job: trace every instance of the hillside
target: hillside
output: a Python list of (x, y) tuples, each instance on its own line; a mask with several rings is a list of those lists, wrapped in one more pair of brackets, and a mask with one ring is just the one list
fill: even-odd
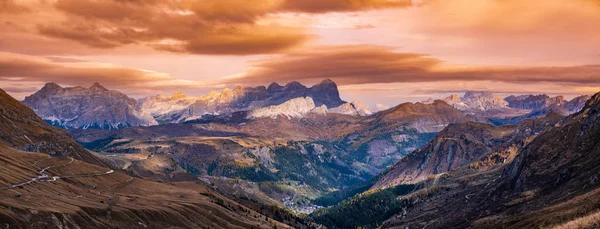
[(77, 143), (63, 130), (48, 125), (30, 109), (0, 89), (0, 142), (19, 150), (45, 153), (51, 156), (64, 157), (70, 157), (93, 164), (100, 165), (106, 165), (100, 160), (91, 154)]
[[(557, 125), (542, 133), (517, 152), (517, 157), (503, 168), (483, 172), (461, 169), (451, 173), (446, 179), (441, 180), (435, 192), (408, 209), (406, 214), (393, 216), (382, 226), (386, 228), (401, 228), (410, 227), (445, 228), (449, 227), (458, 228), (529, 228), (548, 227), (581, 223), (583, 228), (593, 228), (597, 225), (592, 216), (599, 210), (597, 204), (600, 199), (600, 185), (594, 174), (600, 173), (600, 167), (597, 162), (600, 155), (599, 139), (600, 129), (600, 94), (596, 94), (586, 104), (583, 110), (562, 121)], [(460, 204), (461, 208), (446, 208), (442, 206), (455, 206)], [(440, 213), (449, 217), (439, 218)], [(427, 209), (438, 209), (435, 213)]]
[[(0, 109), (2, 116), (2, 140), (0, 144), (0, 191), (0, 221), (9, 228), (160, 228), (174, 227), (183, 228), (291, 228), (266, 216), (271, 216), (300, 228), (305, 227), (298, 219), (274, 206), (266, 206), (250, 202), (244, 206), (231, 199), (232, 197), (222, 195), (204, 185), (192, 182), (158, 183), (136, 178), (103, 166), (103, 163), (79, 146), (62, 131), (46, 124), (29, 109), (0, 90)], [(25, 152), (15, 148), (22, 148), (33, 152)], [(82, 159), (96, 164), (86, 163)]]

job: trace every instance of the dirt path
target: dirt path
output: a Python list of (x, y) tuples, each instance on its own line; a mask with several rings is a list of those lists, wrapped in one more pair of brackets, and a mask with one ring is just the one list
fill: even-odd
[(11, 189), (19, 187), (26, 185), (31, 184), (37, 181), (42, 182), (53, 182), (59, 180), (57, 179), (66, 178), (71, 178), (88, 177), (108, 175), (114, 173), (114, 170), (110, 170), (106, 172), (102, 173), (88, 174), (68, 175), (64, 176), (52, 176), (52, 177), (45, 173), (48, 169), (54, 168), (67, 165), (73, 163), (75, 159), (71, 158), (70, 157), (71, 161), (58, 165), (46, 167), (39, 172), (42, 175), (35, 177), (32, 178), (28, 181), (11, 185), (12, 186), (4, 187), (0, 188), (0, 190), (4, 190)]

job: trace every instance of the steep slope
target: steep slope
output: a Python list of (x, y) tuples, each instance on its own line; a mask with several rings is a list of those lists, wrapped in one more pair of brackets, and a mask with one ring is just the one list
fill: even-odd
[(388, 170), (372, 188), (375, 189), (389, 187), (401, 184), (420, 182), (432, 175), (448, 172), (460, 167), (466, 166), (476, 162), (487, 164), (503, 163), (512, 160), (516, 151), (525, 146), (530, 139), (559, 123), (566, 116), (552, 111), (544, 117), (521, 121), (520, 125), (510, 125), (496, 126), (480, 123), (459, 123), (451, 124), (441, 131), (432, 141), (405, 157)]
[(491, 92), (479, 91), (467, 91), (463, 97), (455, 94), (443, 99), (447, 103), (455, 108), (468, 113), (486, 117), (511, 116), (518, 114), (524, 113), (525, 111), (513, 108), (508, 107), (508, 104), (505, 100), (498, 96), (494, 96)]
[(366, 116), (374, 114), (373, 109), (372, 109), (365, 104), (361, 102), (357, 101), (352, 101), (354, 102), (345, 103), (337, 107), (331, 108), (326, 111), (330, 113), (335, 113), (351, 115), (360, 116)]
[(32, 109), (45, 120), (53, 125), (65, 128), (92, 128), (113, 129), (131, 126), (146, 126), (158, 124), (153, 117), (143, 112), (138, 106), (136, 101), (117, 91), (107, 89), (95, 82), (90, 88), (77, 87), (65, 88), (53, 83), (48, 83), (41, 89), (32, 95), (26, 97), (23, 103)]
[[(94, 162), (97, 160), (76, 144), (61, 130), (47, 125), (29, 109), (0, 90), (1, 139), (0, 146), (0, 178), (0, 220), (4, 227), (13, 228), (205, 228), (291, 228), (266, 216), (268, 215), (287, 222), (295, 227), (307, 228), (301, 221), (274, 206), (263, 206), (253, 202), (243, 206), (205, 186), (193, 182), (161, 183), (145, 181), (105, 167), (84, 162), (78, 159)], [(14, 148), (22, 148), (25, 143), (28, 150), (46, 152), (50, 154), (20, 151)]]
[[(16, 151), (0, 143), (0, 160), (3, 164), (0, 175), (0, 195), (5, 197), (0, 199), (0, 222), (11, 228), (167, 228), (171, 227), (188, 228), (274, 228), (288, 228), (290, 227), (268, 218), (221, 195), (204, 186), (190, 182), (172, 183), (168, 184), (151, 182), (131, 177), (124, 174), (76, 160), (49, 158), (42, 154)], [(46, 167), (45, 172), (37, 172)]]
[(64, 131), (58, 128), (49, 126), (30, 109), (0, 89), (0, 142), (20, 150), (45, 153), (51, 156), (65, 157), (69, 156), (92, 164), (101, 165), (105, 164), (78, 144)]
[(581, 110), (582, 110), (586, 103), (591, 97), (588, 95), (584, 95), (576, 97), (562, 105), (563, 108), (573, 113), (578, 112)]
[(487, 154), (495, 151), (499, 145), (506, 142), (506, 136), (513, 134), (517, 128), (516, 126), (505, 126), (497, 127), (492, 125), (479, 123), (457, 123), (448, 126), (438, 134), (436, 138), (424, 146), (405, 157), (391, 168), (372, 188), (375, 189), (399, 185), (405, 183), (417, 183), (427, 178), (432, 175), (447, 172), (453, 169), (467, 165), (480, 159)]
[(252, 119), (265, 117), (276, 118), (279, 116), (283, 116), (289, 118), (299, 118), (303, 117), (309, 113), (316, 113), (325, 114), (327, 111), (326, 106), (316, 107), (315, 103), (312, 98), (308, 97), (302, 98), (297, 98), (289, 100), (279, 105), (275, 105), (267, 107), (255, 109), (249, 112), (247, 118)]
[[(593, 216), (598, 210), (597, 204), (600, 200), (600, 183), (597, 178), (600, 168), (599, 161), (600, 155), (600, 93), (592, 97), (581, 111), (568, 117), (536, 137), (528, 144), (518, 151), (517, 156), (512, 162), (503, 168), (482, 172), (463, 170), (450, 173), (447, 179), (441, 179), (439, 188), (413, 206), (409, 207), (406, 214), (399, 214), (386, 222), (382, 227), (387, 228), (423, 227), (432, 228), (548, 228), (577, 222), (582, 223), (582, 228), (593, 228), (598, 225)], [(447, 208), (443, 206), (462, 206), (459, 208)]]

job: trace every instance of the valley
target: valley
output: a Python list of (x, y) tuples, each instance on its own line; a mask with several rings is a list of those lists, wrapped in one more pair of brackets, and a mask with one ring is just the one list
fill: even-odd
[[(81, 208), (91, 208), (87, 203), (97, 201), (108, 205), (109, 218), (101, 223), (105, 225), (124, 225), (132, 221), (131, 217), (113, 221), (113, 207), (125, 200), (131, 202), (121, 207), (125, 211), (171, 213), (145, 206), (155, 198), (167, 199), (167, 206), (193, 206), (210, 209), (210, 202), (223, 207), (224, 215), (239, 218), (239, 223), (219, 225), (224, 228), (273, 225), (307, 228), (322, 226), (329, 228), (384, 227), (435, 227), (446, 224), (456, 227), (492, 225), (465, 209), (458, 211), (452, 207), (453, 214), (467, 214), (478, 221), (463, 218), (457, 221), (421, 218), (444, 209), (445, 204), (480, 203), (484, 194), (498, 204), (484, 205), (488, 213), (499, 212), (531, 199), (535, 192), (527, 191), (520, 197), (499, 195), (506, 192), (507, 173), (520, 161), (524, 151), (542, 134), (564, 125), (576, 116), (567, 116), (582, 106), (573, 104), (583, 101), (582, 97), (570, 101), (546, 98), (546, 102), (532, 101), (532, 106), (524, 105), (525, 97), (518, 104), (486, 93), (470, 92), (463, 98), (459, 96), (420, 103), (405, 103), (376, 113), (363, 107), (358, 113), (327, 109), (325, 103), (340, 101), (335, 83), (325, 80), (318, 88), (329, 88), (330, 102), (319, 100), (323, 107), (320, 111), (312, 97), (283, 101), (280, 95), (265, 98), (281, 104), (255, 108), (242, 108), (234, 97), (224, 103), (235, 107), (183, 121), (149, 125), (107, 126), (97, 125), (97, 121), (74, 128), (60, 125), (69, 135), (45, 124), (57, 125), (56, 121), (30, 116), (42, 129), (64, 135), (64, 144), (77, 144), (75, 152), (55, 158), (51, 150), (45, 158), (22, 159), (23, 171), (6, 180), (3, 191), (14, 192), (18, 199), (28, 195), (39, 195), (22, 191), (32, 186), (66, 184), (69, 190), (54, 190), (61, 195), (74, 196), (85, 203), (70, 203)], [(170, 97), (145, 98), (142, 103), (153, 101), (163, 107), (179, 109), (191, 103), (192, 98), (180, 94)], [(18, 125), (11, 121), (9, 127), (25, 133), (22, 141), (6, 139), (16, 145), (39, 139), (39, 132), (26, 125)], [(86, 210), (77, 216), (70, 214), (58, 219), (64, 225), (76, 225), (97, 218)], [(263, 89), (238, 89), (244, 104), (251, 104), (254, 93)], [(95, 84), (91, 89), (78, 89), (83, 97), (90, 93), (105, 93), (118, 94)], [(271, 85), (272, 90), (314, 90), (301, 84), (291, 83), (284, 87)], [(146, 109), (157, 118), (167, 116), (157, 107), (142, 104), (134, 109)], [(157, 226), (153, 220), (135, 213), (138, 225)], [(23, 156), (18, 149), (32, 149), (28, 146), (15, 149), (4, 147), (11, 157)], [(191, 227), (188, 213), (187, 218), (177, 223), (184, 227)], [(5, 106), (17, 108), (21, 105), (6, 99)], [(266, 221), (254, 222), (246, 217), (259, 218), (264, 213)], [(354, 109), (359, 102), (341, 103), (348, 108)], [(497, 125), (498, 120), (510, 120), (516, 124)], [(140, 196), (140, 185), (152, 195)], [(24, 219), (11, 215), (16, 226)], [(203, 190), (196, 198), (189, 190)], [(71, 90), (51, 85), (54, 91)], [(357, 215), (353, 220), (342, 220), (347, 215)], [(89, 193), (104, 194), (90, 200)], [(169, 193), (178, 195), (180, 199), (168, 197)], [(198, 226), (199, 215), (192, 221)]]

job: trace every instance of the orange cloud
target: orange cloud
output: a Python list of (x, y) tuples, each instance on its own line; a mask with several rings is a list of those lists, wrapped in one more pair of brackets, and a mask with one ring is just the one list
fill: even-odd
[(312, 13), (338, 12), (357, 11), (373, 9), (407, 7), (412, 5), (412, 0), (397, 0), (393, 1), (387, 0), (304, 0), (300, 1), (296, 0), (286, 0), (281, 6), (281, 10), (284, 11), (303, 12)]
[(262, 20), (272, 14), (290, 12), (313, 13), (342, 12), (410, 6), (410, 0), (312, 0), (299, 1), (291, 0), (265, 0), (248, 2), (243, 0), (195, 0), (165, 1), (151, 0), (147, 1), (135, 0), (120, 1), (116, 0), (57, 0), (54, 7), (64, 20), (48, 22), (39, 22), (36, 28), (37, 32), (47, 37), (71, 40), (95, 48), (103, 49), (120, 47), (130, 45), (142, 45), (159, 50), (181, 53), (241, 55), (278, 53), (289, 50), (310, 40), (312, 36), (307, 30), (298, 27), (290, 28), (272, 22), (266, 23)]
[(72, 85), (85, 85), (94, 82), (100, 82), (108, 86), (118, 87), (129, 86), (137, 86), (144, 83), (150, 83), (160, 81), (170, 80), (171, 76), (161, 73), (101, 63), (83, 62), (67, 62), (63, 59), (58, 61), (51, 59), (18, 54), (0, 52), (0, 77), (14, 81), (54, 82)]
[(26, 12), (28, 12), (30, 9), (23, 5), (19, 4), (18, 4), (13, 0), (0, 0), (0, 13), (5, 13), (16, 14)]
[(589, 84), (600, 85), (600, 65), (593, 65), (562, 67), (504, 67), (450, 66), (444, 65), (442, 60), (415, 53), (398, 53), (387, 47), (359, 45), (319, 47), (286, 55), (253, 62), (252, 66), (247, 72), (226, 80), (230, 82), (259, 83), (267, 83), (273, 81), (285, 82), (295, 80), (316, 81), (329, 77), (341, 85), (354, 84), (413, 82), (460, 81), (497, 81), (514, 83), (518, 82), (533, 83), (542, 81), (549, 82), (576, 84)]

